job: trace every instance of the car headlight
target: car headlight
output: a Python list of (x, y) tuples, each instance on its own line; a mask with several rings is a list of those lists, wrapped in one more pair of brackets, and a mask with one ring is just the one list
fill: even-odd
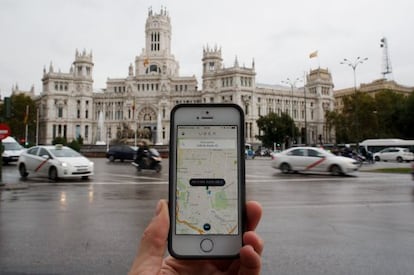
[(92, 169), (94, 166), (94, 162), (90, 161), (89, 164), (89, 165)]
[(65, 162), (62, 162), (61, 165), (63, 167), (67, 167), (69, 165)]

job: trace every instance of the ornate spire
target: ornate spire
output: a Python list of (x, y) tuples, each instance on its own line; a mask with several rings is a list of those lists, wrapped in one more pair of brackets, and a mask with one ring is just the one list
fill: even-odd
[(234, 67), (237, 67), (235, 68), (239, 67), (239, 65), (237, 55), (236, 55), (234, 63)]

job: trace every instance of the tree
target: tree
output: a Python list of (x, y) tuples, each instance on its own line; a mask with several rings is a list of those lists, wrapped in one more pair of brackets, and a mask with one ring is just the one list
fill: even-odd
[(61, 144), (65, 146), (67, 145), (67, 141), (65, 137), (58, 136), (57, 138), (56, 136), (56, 138), (52, 140), (52, 145)]
[[(36, 109), (35, 102), (31, 98), (31, 97), (21, 93), (10, 96), (11, 104), (11, 117), (4, 120), (9, 126), (11, 131), (11, 135), (15, 137), (19, 140), (24, 139), (26, 135), (26, 123), (28, 126), (28, 140), (24, 142), (34, 143), (35, 139), (36, 131)], [(26, 114), (27, 107), (29, 112)]]
[(294, 122), (292, 118), (286, 113), (282, 113), (280, 116), (275, 113), (269, 113), (268, 115), (262, 116), (256, 121), (261, 135), (256, 136), (262, 143), (264, 147), (271, 148), (273, 147), (274, 143), (280, 144), (285, 143), (287, 138), (291, 141), (292, 130), (292, 126), (295, 128), (293, 129), (295, 137), (297, 137), (299, 132), (297, 127), (293, 126)]
[(411, 126), (414, 125), (414, 92), (407, 97), (390, 90), (384, 90), (379, 92), (373, 97), (367, 94), (358, 92), (343, 99), (343, 108), (341, 112), (335, 111), (331, 112), (327, 112), (325, 116), (328, 127), (333, 127), (335, 130), (337, 143), (347, 143), (360, 141), (370, 138), (399, 138), (414, 139), (414, 128)]
[(403, 95), (393, 92), (389, 90), (385, 90), (380, 92), (375, 95), (376, 114), (379, 126), (378, 131), (379, 135), (384, 138), (401, 137), (402, 119), (403, 110), (404, 106), (404, 102), (406, 99)]
[(414, 139), (414, 126), (413, 128), (414, 122), (414, 92), (412, 92), (405, 100), (402, 112), (401, 123), (401, 127), (402, 137), (408, 139)]

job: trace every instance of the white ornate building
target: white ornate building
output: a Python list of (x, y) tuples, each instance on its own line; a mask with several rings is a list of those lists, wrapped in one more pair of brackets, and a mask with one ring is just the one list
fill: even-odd
[[(325, 69), (312, 70), (306, 77), (306, 85), (300, 88), (257, 84), (255, 79), (256, 75), (254, 61), (250, 67), (240, 66), (236, 57), (232, 67), (224, 67), (220, 48), (203, 48), (202, 65), (202, 87), (199, 91), (196, 76), (179, 76), (179, 65), (171, 51), (171, 22), (166, 10), (162, 9), (159, 14), (149, 10), (145, 28), (145, 46), (141, 53), (129, 67), (128, 74), (125, 78), (108, 78), (105, 89), (99, 92), (93, 92), (93, 53), (77, 52), (69, 73), (55, 72), (51, 63), (48, 72), (44, 68), (42, 92), (36, 100), (40, 113), (39, 144), (50, 144), (55, 137), (64, 135), (69, 141), (80, 135), (84, 138), (84, 144), (94, 144), (98, 141), (109, 142), (125, 129), (134, 131), (151, 133), (150, 138), (154, 143), (169, 144), (169, 135), (170, 111), (177, 103), (187, 103), (232, 102), (241, 106), (245, 112), (246, 128), (246, 142), (255, 143), (260, 142), (254, 137), (259, 134), (256, 122), (258, 118), (271, 112), (286, 112), (291, 115), (305, 136), (305, 127), (308, 143), (319, 143), (319, 134), (324, 142), (333, 142), (334, 135), (325, 128), (325, 111), (334, 109), (333, 84), (331, 74)], [(303, 141), (301, 137), (296, 137), (298, 144)]]

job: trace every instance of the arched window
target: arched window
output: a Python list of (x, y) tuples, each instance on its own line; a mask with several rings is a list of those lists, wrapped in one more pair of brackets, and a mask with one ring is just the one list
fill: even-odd
[(151, 64), (146, 70), (146, 74), (161, 74), (161, 69), (158, 65), (154, 64)]

